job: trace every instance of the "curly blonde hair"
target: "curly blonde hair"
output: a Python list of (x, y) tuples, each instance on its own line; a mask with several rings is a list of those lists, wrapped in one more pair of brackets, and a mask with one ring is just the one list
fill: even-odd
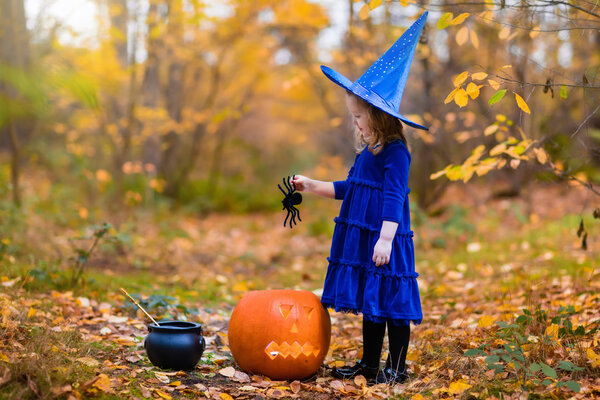
[(354, 97), (358, 103), (367, 110), (369, 128), (373, 135), (368, 139), (363, 136), (356, 128), (355, 131), (355, 144), (358, 152), (362, 151), (366, 147), (372, 154), (377, 155), (388, 143), (399, 140), (407, 144), (406, 138), (403, 132), (403, 125), (399, 119), (377, 108), (351, 92), (347, 91), (348, 95)]

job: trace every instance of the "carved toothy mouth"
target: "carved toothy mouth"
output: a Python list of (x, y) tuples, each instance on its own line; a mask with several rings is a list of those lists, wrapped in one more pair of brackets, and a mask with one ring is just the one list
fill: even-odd
[(282, 344), (277, 344), (274, 340), (265, 348), (265, 352), (271, 359), (275, 359), (278, 356), (285, 358), (290, 357), (297, 359), (302, 353), (307, 357), (311, 355), (317, 357), (320, 352), (320, 350), (314, 347), (310, 342), (306, 342), (304, 345), (300, 345), (296, 340), (291, 345), (284, 341)]

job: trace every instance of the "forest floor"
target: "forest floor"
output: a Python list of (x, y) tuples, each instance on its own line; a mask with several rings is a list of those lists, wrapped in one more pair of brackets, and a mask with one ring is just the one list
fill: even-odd
[[(332, 334), (330, 350), (319, 373), (306, 382), (273, 381), (261, 376), (250, 376), (241, 371), (231, 356), (227, 341), (228, 320), (236, 303), (248, 290), (285, 288), (304, 289), (319, 293), (324, 277), (334, 216), (339, 203), (308, 199), (301, 205), (302, 222), (292, 230), (282, 227), (283, 213), (195, 216), (180, 210), (126, 210), (110, 215), (112, 242), (103, 237), (98, 248), (85, 260), (83, 280), (73, 288), (69, 286), (78, 246), (88, 250), (96, 228), (87, 229), (91, 239), (76, 239), (83, 232), (68, 224), (51, 224), (39, 214), (31, 213), (3, 243), (0, 276), (0, 398), (15, 399), (39, 398), (172, 399), (184, 398), (243, 399), (280, 398), (318, 399), (345, 398), (467, 399), (600, 398), (600, 221), (591, 218), (592, 202), (585, 190), (553, 185), (530, 187), (521, 198), (494, 199), (484, 187), (456, 186), (447, 193), (436, 217), (414, 212), (413, 221), (420, 289), (425, 317), (422, 324), (413, 327), (407, 363), (412, 376), (405, 384), (367, 386), (362, 378), (344, 382), (331, 377), (329, 368), (352, 362), (361, 356), (361, 316), (331, 312)], [(201, 322), (208, 347), (196, 369), (188, 372), (167, 371), (151, 366), (143, 346), (149, 321), (118, 291), (121, 286), (134, 295), (155, 317)], [(582, 249), (583, 232), (577, 233), (583, 215), (586, 250)]]

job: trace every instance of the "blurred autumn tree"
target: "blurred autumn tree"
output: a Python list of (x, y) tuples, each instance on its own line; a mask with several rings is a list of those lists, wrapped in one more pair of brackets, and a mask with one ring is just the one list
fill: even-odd
[[(439, 176), (465, 181), (487, 173), (498, 194), (515, 194), (529, 179), (556, 176), (577, 180), (597, 192), (600, 132), (598, 115), (599, 15), (588, 2), (494, 2), (364, 1), (340, 0), (327, 7), (307, 0), (230, 0), (216, 3), (196, 0), (99, 0), (97, 4), (98, 30), (94, 37), (77, 44), (56, 40), (63, 27), (33, 22), (27, 32), (24, 17), (1, 21), (12, 30), (11, 41), (3, 40), (3, 72), (8, 64), (21, 71), (33, 70), (43, 105), (48, 111), (26, 150), (13, 145), (9, 121), (17, 121), (2, 114), (3, 146), (12, 151), (13, 174), (26, 159), (47, 167), (54, 182), (73, 176), (87, 196), (78, 203), (93, 203), (105, 197), (136, 205), (162, 194), (201, 209), (247, 210), (276, 206), (279, 197), (263, 195), (284, 175), (306, 171), (321, 179), (341, 179), (353, 157), (352, 140), (341, 91), (322, 76), (318, 66), (325, 62), (354, 80), (425, 10), (431, 11), (428, 24), (421, 38), (400, 112), (431, 127), (428, 132), (406, 128), (413, 154), (411, 185), (421, 208), (432, 208), (449, 182)], [(4, 72), (3, 101), (27, 98), (27, 85), (18, 85)], [(322, 48), (322, 36), (331, 25), (328, 15), (345, 14), (345, 21), (336, 18), (340, 37)], [(23, 0), (2, 0), (2, 15), (10, 15), (15, 4), (22, 14)], [(16, 54), (8, 45), (30, 53), (28, 64), (15, 64)], [(18, 199), (18, 180), (12, 179), (13, 196)], [(40, 115), (39, 108), (30, 107), (26, 115)]]

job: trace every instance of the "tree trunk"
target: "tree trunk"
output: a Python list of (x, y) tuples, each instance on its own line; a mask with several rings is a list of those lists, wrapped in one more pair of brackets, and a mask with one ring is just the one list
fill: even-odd
[[(0, 66), (4, 64), (14, 68), (27, 70), (30, 64), (29, 35), (26, 26), (26, 22), (24, 4), (24, 0), (0, 0)], [(20, 174), (20, 158), (21, 152), (20, 143), (25, 135), (25, 128), (9, 117), (9, 121), (6, 127), (0, 127), (1, 130), (6, 130), (8, 136), (11, 154), (11, 178), (13, 189), (13, 202), (19, 207), (21, 203), (20, 184), (19, 186)], [(6, 92), (9, 98), (17, 99), (20, 94), (15, 92), (4, 85), (0, 85), (0, 92)]]

